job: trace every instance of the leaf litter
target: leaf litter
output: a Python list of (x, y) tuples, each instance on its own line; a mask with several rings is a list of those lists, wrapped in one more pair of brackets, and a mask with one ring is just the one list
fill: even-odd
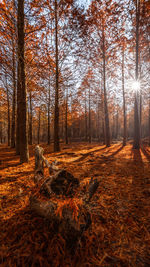
[[(70, 253), (63, 238), (56, 230), (57, 227), (53, 223), (38, 217), (33, 214), (29, 208), (29, 198), (31, 194), (38, 194), (38, 190), (35, 186), (33, 181), (34, 175), (34, 146), (30, 147), (30, 158), (29, 163), (19, 165), (19, 158), (15, 155), (15, 151), (5, 146), (0, 146), (0, 158), (2, 159), (0, 169), (0, 266), (56, 266), (60, 267), (73, 266), (81, 267), (88, 266), (122, 266), (134, 266), (145, 267), (150, 265), (150, 166), (150, 147), (142, 147), (141, 151), (133, 150), (131, 144), (124, 147), (120, 144), (113, 144), (110, 148), (97, 144), (90, 144), (80, 143), (65, 146), (63, 144), (61, 153), (52, 153), (52, 146), (43, 145), (46, 157), (50, 162), (57, 160), (61, 167), (65, 168), (75, 176), (80, 179), (80, 189), (83, 195), (86, 195), (89, 182), (92, 177), (96, 177), (99, 182), (99, 186), (89, 205), (92, 218), (92, 226), (85, 232), (73, 253)], [(79, 208), (76, 195), (75, 198), (69, 202), (74, 212), (75, 219)], [(67, 203), (65, 200), (57, 199), (59, 203), (57, 212), (61, 214), (62, 203)], [(48, 170), (45, 169), (45, 177), (48, 177)], [(55, 201), (55, 194), (52, 196)]]

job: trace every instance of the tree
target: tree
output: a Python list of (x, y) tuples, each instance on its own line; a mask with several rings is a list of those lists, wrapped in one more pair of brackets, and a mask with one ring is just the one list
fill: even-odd
[(54, 126), (54, 150), (55, 152), (60, 150), (59, 139), (59, 78), (58, 61), (58, 15), (57, 0), (55, 0), (55, 54), (56, 72), (56, 76), (55, 93), (55, 109)]
[(10, 102), (9, 91), (8, 87), (7, 74), (6, 75), (5, 80), (6, 84), (7, 98), (7, 108), (8, 112), (7, 110), (8, 118), (8, 127), (7, 131), (8, 137), (8, 146), (10, 146), (10, 128), (11, 130), (10, 121)]
[(102, 49), (103, 65), (103, 82), (104, 98), (104, 106), (105, 122), (105, 142), (107, 147), (111, 146), (110, 145), (110, 136), (109, 119), (108, 108), (107, 99), (106, 82), (106, 52), (105, 35), (105, 26), (106, 28), (103, 16), (102, 18)]
[(26, 162), (28, 162), (29, 157), (28, 146), (27, 122), (27, 96), (26, 87), (25, 72), (25, 68), (24, 47), (24, 0), (18, 0), (17, 24), (18, 36), (18, 63), (17, 92), (17, 121), (18, 133), (17, 138), (19, 139), (18, 141), (17, 139), (20, 156), (20, 161), (21, 163)]
[(13, 0), (13, 6), (12, 10), (13, 20), (13, 29), (11, 33), (12, 45), (12, 71), (13, 89), (13, 93), (12, 110), (12, 115), (11, 132), (11, 147), (14, 148), (16, 143), (16, 47), (15, 43), (16, 39), (16, 13), (15, 0)]
[[(138, 94), (138, 90), (135, 91), (134, 108), (134, 137), (133, 148), (135, 149), (139, 149), (140, 147), (140, 124), (139, 111)], [(139, 25), (140, 7), (140, 0), (136, 0), (136, 62), (135, 75), (135, 79), (138, 84), (139, 72)]]
[(32, 134), (32, 130), (33, 116), (32, 101), (32, 93), (30, 89), (29, 96), (30, 108), (29, 117), (28, 115), (29, 123), (29, 144), (32, 145), (33, 139)]
[(123, 146), (126, 146), (127, 132), (127, 126), (126, 111), (126, 103), (125, 94), (125, 90), (124, 86), (125, 88), (124, 84), (125, 86), (124, 79), (124, 46), (122, 46), (122, 85), (123, 101), (123, 121), (124, 119), (123, 128)]
[[(103, 105), (104, 111), (105, 133), (105, 142), (106, 146), (110, 146), (110, 124), (109, 119), (108, 96), (108, 91), (107, 87), (108, 85), (107, 81), (109, 80), (111, 76), (110, 73), (108, 76), (108, 71), (110, 62), (113, 57), (114, 53), (114, 39), (115, 27), (117, 23), (117, 21), (115, 17), (114, 6), (116, 6), (116, 10), (118, 9), (117, 4), (112, 1), (107, 1), (103, 3), (102, 1), (92, 1), (92, 2), (87, 13), (89, 18), (89, 32), (95, 46), (92, 47), (94, 60), (92, 59), (95, 67), (96, 64), (96, 66), (102, 74), (104, 101)], [(113, 69), (110, 71), (113, 72)]]

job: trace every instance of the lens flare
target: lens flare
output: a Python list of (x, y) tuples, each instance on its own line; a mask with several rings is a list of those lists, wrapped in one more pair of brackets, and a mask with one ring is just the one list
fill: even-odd
[(132, 90), (136, 92), (140, 90), (140, 82), (138, 81), (133, 81), (132, 84)]

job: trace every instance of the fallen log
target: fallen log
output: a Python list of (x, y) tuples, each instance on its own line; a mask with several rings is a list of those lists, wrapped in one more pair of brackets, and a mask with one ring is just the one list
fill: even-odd
[[(71, 173), (66, 170), (57, 167), (57, 162), (49, 163), (47, 159), (43, 155), (44, 151), (42, 147), (36, 146), (35, 151), (35, 172), (34, 181), (36, 185), (40, 186), (40, 193), (45, 195), (47, 197), (47, 201), (44, 201), (34, 196), (30, 196), (30, 207), (33, 213), (42, 217), (50, 221), (54, 224), (58, 225), (57, 230), (64, 238), (68, 247), (73, 248), (86, 230), (90, 227), (91, 223), (91, 215), (89, 211), (89, 202), (96, 191), (98, 186), (97, 180), (91, 180), (89, 190), (89, 194), (88, 201), (84, 201), (80, 196), (75, 198), (75, 194), (79, 188), (80, 183), (78, 179), (74, 177)], [(44, 163), (49, 169), (49, 173), (54, 175), (51, 175), (47, 178), (44, 177)], [(53, 198), (51, 197), (53, 192)], [(54, 199), (54, 193), (56, 197)]]
[[(86, 208), (82, 206), (82, 210), (79, 210), (78, 217), (77, 215), (75, 219), (74, 212), (72, 208), (69, 204), (69, 203), (65, 205), (64, 203), (61, 208), (61, 213), (57, 203), (51, 200), (45, 201), (41, 201), (32, 196), (30, 198), (30, 207), (34, 215), (34, 213), (39, 216), (42, 217), (55, 225), (57, 225), (57, 229), (56, 233), (60, 233), (63, 238), (65, 239), (67, 248), (74, 251), (75, 248), (78, 242), (81, 238), (84, 233), (90, 226), (92, 221), (91, 220), (91, 216), (87, 209)], [(59, 210), (59, 212), (56, 211)]]

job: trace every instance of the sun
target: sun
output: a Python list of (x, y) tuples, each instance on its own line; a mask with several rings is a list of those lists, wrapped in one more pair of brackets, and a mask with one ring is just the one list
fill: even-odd
[(136, 80), (137, 81), (133, 81), (132, 84), (132, 89), (134, 92), (138, 92), (140, 89), (140, 82)]

